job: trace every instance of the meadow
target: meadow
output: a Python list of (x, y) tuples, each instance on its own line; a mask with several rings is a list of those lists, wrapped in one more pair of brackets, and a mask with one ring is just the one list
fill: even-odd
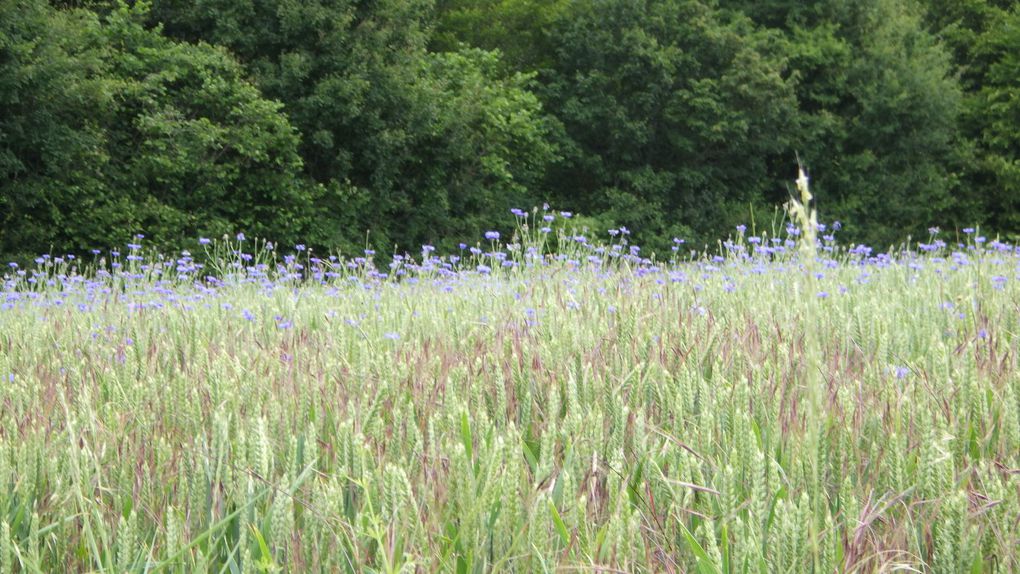
[(973, 233), (941, 233), (888, 254), (839, 243), (837, 226), (820, 226), (811, 250), (799, 226), (771, 231), (740, 227), (715, 249), (694, 251), (678, 238), (674, 257), (646, 258), (622, 228), (593, 237), (571, 226), (570, 213), (515, 210), (516, 233), (489, 233), (450, 255), (429, 248), (377, 264), (374, 253), (341, 258), (239, 237), (202, 241), (204, 253), (159, 254), (146, 248), (144, 239), (86, 260), (46, 255), (32, 269), (6, 268), (0, 307), (0, 572), (655, 572), (1020, 571), (1020, 377), (1016, 365), (1020, 322), (1020, 249)]

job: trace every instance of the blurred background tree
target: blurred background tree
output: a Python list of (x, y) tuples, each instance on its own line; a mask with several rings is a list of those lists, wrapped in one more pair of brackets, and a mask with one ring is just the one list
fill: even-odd
[(736, 224), (769, 217), (785, 198), (798, 156), (809, 169), (823, 218), (843, 220), (846, 238), (884, 247), (935, 226), (983, 225), (992, 233), (1020, 234), (1019, 100), (1020, 8), (1005, 0), (810, 0), (376, 0), (160, 0), (126, 3), (116, 0), (0, 0), (0, 253), (23, 258), (44, 250), (75, 251), (121, 243), (140, 230), (165, 246), (185, 247), (197, 237), (237, 231), (323, 248), (415, 251), (425, 242), (449, 248), (488, 229), (507, 229), (509, 208), (542, 204), (580, 212), (595, 226), (627, 225), (646, 247), (664, 250), (674, 236), (709, 243)]

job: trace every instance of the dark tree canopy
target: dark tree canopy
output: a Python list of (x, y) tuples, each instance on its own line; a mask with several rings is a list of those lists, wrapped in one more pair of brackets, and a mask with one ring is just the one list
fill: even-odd
[(842, 220), (847, 237), (884, 247), (932, 227), (983, 225), (991, 234), (1020, 235), (1020, 104), (1020, 8), (1007, 0), (755, 0), (158, 0), (126, 3), (120, 0), (0, 0), (0, 253), (11, 258), (121, 244), (140, 231), (166, 246), (185, 247), (199, 237), (237, 232), (327, 249), (417, 250), (424, 242), (450, 247), (490, 229), (506, 229), (508, 210), (546, 203), (582, 213), (595, 232), (625, 224), (645, 246), (663, 250), (674, 236), (712, 243), (735, 224), (772, 219), (800, 159), (811, 174), (822, 218)]
[(304, 136), (301, 147), (307, 176), (321, 188), (319, 199), (320, 218), (312, 239), (325, 244), (358, 244), (368, 229), (371, 242), (384, 248), (445, 240), (449, 243), (505, 221), (508, 209), (535, 202), (540, 177), (553, 152), (538, 100), (527, 89), (527, 76), (502, 73), (495, 55), (472, 49), (459, 53), (430, 54), (426, 50), (431, 15), (429, 2), (404, 0), (222, 1), (196, 2), (173, 0), (156, 2), (152, 17), (177, 38), (223, 44), (242, 61), (265, 94), (284, 102), (287, 115)]
[(4, 221), (3, 252), (37, 254), (52, 247), (79, 251), (126, 241), (133, 233), (144, 231), (157, 241), (176, 246), (201, 234), (217, 234), (239, 229), (286, 238), (302, 234), (312, 206), (297, 177), (302, 162), (297, 152), (298, 136), (276, 103), (264, 98), (224, 50), (205, 44), (179, 44), (142, 25), (144, 6), (133, 9), (121, 6), (102, 19), (86, 11), (57, 12), (40, 2), (26, 2), (21, 9), (0, 12), (5, 57), (0, 62), (0, 161), (5, 175), (1, 197)]
[(601, 0), (579, 5), (553, 29), (553, 61), (539, 90), (548, 109), (564, 124), (564, 160), (549, 170), (549, 188), (555, 190), (557, 202), (578, 209), (594, 210), (608, 219), (638, 229), (641, 241), (661, 247), (674, 235), (710, 238), (748, 214), (748, 204), (761, 204), (764, 195), (779, 184), (768, 172), (769, 161), (787, 151), (796, 112), (793, 84), (783, 76), (786, 59), (775, 51), (771, 36), (756, 31), (749, 20), (737, 14), (723, 13), (698, 0), (653, 1)]

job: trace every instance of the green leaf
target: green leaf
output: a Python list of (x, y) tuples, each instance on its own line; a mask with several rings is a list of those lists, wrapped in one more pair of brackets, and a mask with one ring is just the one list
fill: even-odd
[(711, 559), (707, 553), (682, 522), (678, 522), (689, 548), (695, 556), (699, 571), (703, 574), (719, 574), (718, 568), (714, 565)]
[[(538, 467), (538, 459), (535, 455), (533, 449), (534, 447), (526, 440), (522, 440), (522, 450), (525, 458), (529, 465), (532, 472), (534, 472)], [(536, 442), (535, 446), (537, 446)]]
[(261, 553), (261, 563), (263, 568), (267, 569), (274, 564), (273, 558), (269, 548), (263, 536), (255, 524), (249, 524), (249, 528), (255, 537)]
[(474, 466), (473, 446), (472, 431), (471, 433), (470, 423), (467, 411), (463, 411), (461, 415), (460, 428), (462, 441), (466, 451), (468, 459), (471, 463), (476, 475), (477, 475), (477, 470)]
[(570, 534), (559, 513), (555, 505), (551, 500), (548, 502), (548, 506), (554, 525), (559, 536), (564, 545), (568, 545), (570, 540)]

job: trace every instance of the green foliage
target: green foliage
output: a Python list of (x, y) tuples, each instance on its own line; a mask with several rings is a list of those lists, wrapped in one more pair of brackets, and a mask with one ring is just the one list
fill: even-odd
[(790, 72), (797, 86), (798, 109), (796, 134), (790, 143), (810, 170), (818, 202), (827, 217), (844, 221), (849, 238), (884, 245), (903, 240), (908, 232), (920, 237), (931, 223), (964, 223), (975, 219), (964, 198), (958, 197), (958, 173), (962, 160), (956, 123), (961, 108), (960, 93), (948, 54), (923, 25), (917, 8), (908, 0), (871, 0), (853, 3), (826, 0), (804, 4), (778, 1), (761, 3), (730, 0), (722, 5), (749, 12), (760, 25), (775, 26), (785, 37), (784, 53), (788, 55)]
[(551, 169), (547, 180), (558, 204), (607, 217), (637, 229), (643, 244), (662, 249), (674, 235), (706, 238), (729, 222), (736, 205), (744, 212), (748, 203), (760, 201), (764, 193), (778, 184), (768, 174), (769, 161), (789, 153), (789, 140), (796, 113), (793, 84), (782, 77), (785, 62), (769, 35), (753, 31), (749, 21), (735, 14), (725, 14), (698, 0), (641, 1), (601, 0), (577, 3), (552, 31), (553, 61), (539, 89), (545, 105), (564, 124), (563, 160)]
[(551, 32), (559, 20), (570, 13), (571, 0), (437, 0), (436, 5), (436, 28), (430, 42), (430, 49), (437, 51), (455, 51), (464, 44), (489, 50), (499, 50), (510, 67), (519, 71), (533, 71), (546, 69), (553, 64), (552, 54), (553, 44)]
[(103, 201), (102, 168), (110, 160), (105, 151), (105, 128), (114, 100), (110, 88), (103, 79), (105, 65), (96, 47), (101, 43), (95, 18), (86, 13), (56, 13), (43, 2), (0, 2), (0, 228), (0, 251), (10, 254), (34, 255), (54, 242), (74, 247), (79, 236), (90, 238), (109, 230), (109, 224), (86, 215), (90, 202)]
[(963, 170), (963, 176), (973, 202), (981, 209), (991, 229), (1014, 235), (1020, 234), (1020, 142), (1016, 127), (1020, 118), (1020, 104), (1016, 96), (1020, 82), (1020, 8), (1015, 3), (991, 0), (968, 0), (964, 2), (948, 2), (941, 0), (926, 0), (929, 26), (941, 36), (952, 54), (964, 92), (964, 104), (959, 126), (967, 138), (969, 159)]
[(88, 11), (55, 11), (41, 2), (27, 2), (27, 10), (11, 9), (0, 13), (6, 43), (0, 92), (3, 109), (0, 132), (0, 163), (5, 175), (0, 193), (5, 229), (0, 252), (28, 254), (45, 252), (51, 247), (78, 251), (128, 240), (133, 232), (144, 231), (159, 244), (179, 245), (200, 235), (219, 234), (238, 228), (282, 238), (298, 238), (311, 212), (310, 195), (296, 177), (302, 164), (297, 153), (298, 137), (275, 103), (263, 99), (257, 90), (241, 77), (240, 68), (223, 50), (206, 45), (179, 44), (142, 25), (146, 5), (120, 6), (102, 20)]
[(109, 188), (145, 191), (129, 198), (139, 212), (130, 226), (148, 231), (155, 237), (178, 245), (199, 233), (220, 234), (236, 229), (285, 241), (297, 241), (305, 230), (312, 211), (311, 196), (296, 177), (302, 163), (297, 153), (298, 136), (280, 111), (280, 104), (263, 99), (256, 88), (242, 79), (241, 70), (222, 48), (174, 42), (141, 26), (145, 11), (121, 8), (111, 15), (104, 30), (109, 45), (117, 50), (109, 58), (110, 74), (121, 82), (116, 92), (119, 103), (113, 125), (123, 130), (110, 133), (109, 145), (112, 155), (120, 159), (109, 172)]
[(476, 51), (431, 55), (427, 53), (429, 3), (400, 0), (361, 2), (355, 0), (263, 1), (241, 4), (231, 1), (197, 2), (161, 1), (155, 2), (152, 19), (164, 23), (168, 34), (192, 41), (204, 40), (225, 46), (239, 57), (264, 93), (283, 102), (287, 114), (303, 135), (301, 150), (307, 175), (324, 190), (316, 203), (318, 214), (310, 241), (316, 244), (354, 246), (364, 241), (364, 231), (371, 231), (370, 242), (385, 249), (410, 248), (469, 230), (474, 234), (501, 221), (509, 208), (535, 203), (531, 193), (554, 152), (544, 135), (547, 129), (537, 101), (527, 90), (527, 76), (502, 74), (495, 55)]
[(1020, 234), (1020, 141), (1017, 137), (1020, 9), (1007, 0), (759, 0), (157, 0), (128, 3), (116, 0), (8, 0), (0, 5), (0, 253), (24, 260), (43, 250), (76, 251), (123, 242), (139, 231), (168, 246), (235, 231), (324, 250), (416, 250), (424, 242), (448, 246), (500, 227), (506, 210), (550, 202), (583, 215), (592, 232), (626, 224), (646, 249), (667, 253), (672, 237), (715, 243), (716, 233), (784, 201), (797, 159), (807, 167), (822, 214), (843, 221), (849, 239), (884, 246), (936, 226), (984, 225), (986, 233)]
[(485, 230), (505, 226), (509, 209), (532, 206), (536, 203), (546, 165), (556, 157), (556, 149), (549, 137), (551, 128), (535, 95), (528, 90), (530, 77), (522, 74), (502, 75), (498, 53), (470, 49), (464, 51), (430, 55), (427, 60), (429, 84), (421, 102), (436, 111), (433, 131), (421, 146), (422, 160), (429, 167), (414, 183), (423, 197), (423, 203), (413, 211), (402, 215), (408, 226), (405, 239), (419, 238), (451, 247), (460, 239), (479, 237)]
[(980, 144), (983, 152), (980, 159), (982, 166), (995, 175), (988, 204), (989, 213), (995, 214), (989, 219), (993, 229), (1007, 230), (1020, 235), (1020, 129), (1020, 98), (1016, 97), (1020, 89), (1020, 6), (1015, 4), (1008, 12), (1004, 12), (1000, 22), (983, 35), (979, 50), (993, 59), (980, 89), (968, 109), (969, 114), (981, 128)]

